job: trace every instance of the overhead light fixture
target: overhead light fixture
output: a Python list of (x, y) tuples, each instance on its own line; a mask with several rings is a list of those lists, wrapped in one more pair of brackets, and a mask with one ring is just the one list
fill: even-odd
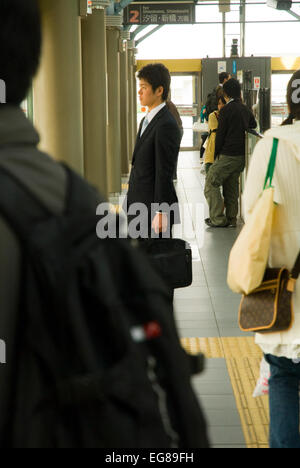
[(292, 6), (292, 1), (290, 0), (267, 0), (267, 5), (270, 7), (280, 10), (290, 10)]

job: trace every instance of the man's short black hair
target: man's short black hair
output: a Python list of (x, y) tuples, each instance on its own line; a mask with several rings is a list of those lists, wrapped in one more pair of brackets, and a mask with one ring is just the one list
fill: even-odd
[(224, 72), (223, 72), (219, 74), (219, 83), (222, 84), (223, 84), (224, 80), (228, 79), (230, 75), (228, 74), (230, 73)]
[(239, 81), (234, 78), (232, 78), (225, 83), (224, 82), (223, 89), (224, 91), (229, 98), (237, 99), (241, 99), (241, 86), (239, 82)]
[(169, 91), (170, 89), (171, 79), (169, 71), (163, 64), (159, 63), (154, 63), (156, 64), (151, 64), (147, 65), (140, 70), (138, 74), (138, 79), (142, 79), (148, 82), (151, 86), (154, 93), (158, 87), (162, 86), (164, 91), (163, 90), (162, 100), (165, 101), (168, 99)]
[(4, 80), (6, 91), (6, 103), (19, 105), (25, 98), (29, 89), (32, 79), (37, 70), (39, 62), (41, 46), (41, 27), (39, 11), (36, 0), (1, 0), (0, 6), (0, 80)]

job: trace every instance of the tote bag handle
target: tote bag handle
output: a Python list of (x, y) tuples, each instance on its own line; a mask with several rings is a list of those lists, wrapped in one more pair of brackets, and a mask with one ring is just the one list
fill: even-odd
[(271, 154), (268, 167), (264, 185), (264, 189), (272, 187), (272, 182), (276, 163), (277, 153), (279, 141), (276, 137), (273, 140), (273, 145)]

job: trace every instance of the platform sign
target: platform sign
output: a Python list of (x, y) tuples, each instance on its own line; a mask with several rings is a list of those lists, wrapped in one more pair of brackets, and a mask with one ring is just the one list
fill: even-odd
[(261, 87), (261, 78), (259, 77), (254, 77), (254, 89), (255, 89), (259, 90)]
[(218, 74), (225, 72), (227, 72), (227, 62), (225, 61), (218, 61)]
[(233, 60), (232, 67), (232, 71), (233, 75), (236, 75), (237, 73), (237, 61), (235, 60)]
[(124, 25), (154, 25), (183, 24), (193, 24), (195, 21), (195, 3), (152, 3), (132, 3), (124, 10)]
[(189, 107), (183, 107), (177, 106), (178, 111), (181, 116), (183, 116), (196, 117), (198, 114), (198, 110), (197, 108)]

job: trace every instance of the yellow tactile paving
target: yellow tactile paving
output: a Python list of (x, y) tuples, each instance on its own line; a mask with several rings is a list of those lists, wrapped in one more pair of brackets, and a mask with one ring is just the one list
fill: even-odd
[(196, 354), (202, 352), (208, 358), (224, 358), (224, 355), (221, 342), (219, 338), (181, 338), (182, 345), (188, 353), (192, 354)]
[(269, 421), (268, 398), (267, 396), (255, 398), (252, 397), (257, 380), (259, 376), (262, 353), (259, 347), (255, 343), (253, 337), (244, 337), (224, 338), (221, 337), (217, 338), (184, 338), (180, 341), (188, 353), (195, 354), (200, 351), (205, 354), (207, 358), (225, 358), (231, 382), (237, 405), (245, 438), (248, 448), (268, 448), (268, 435)]

